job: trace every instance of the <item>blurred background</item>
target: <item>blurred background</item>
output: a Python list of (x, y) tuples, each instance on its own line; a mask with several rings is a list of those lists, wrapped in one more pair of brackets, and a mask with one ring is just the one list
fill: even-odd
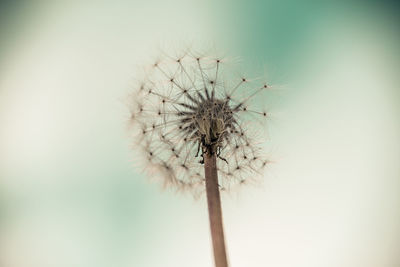
[(266, 101), (272, 116), (269, 127), (267, 149), (273, 163), (266, 172), (262, 186), (250, 186), (223, 196), (224, 223), (231, 266), (318, 267), (400, 267), (400, 63), (399, 4), (395, 1), (280, 1), (276, 0), (252, 1), (48, 1), (0, 1), (0, 267), (100, 267), (213, 266), (205, 197), (195, 201), (192, 197), (161, 190), (159, 185), (149, 182), (134, 165), (131, 140), (125, 126), (130, 113), (124, 101), (132, 89), (136, 67), (148, 62), (164, 44), (204, 46), (211, 44), (228, 55), (241, 58), (240, 68), (253, 77), (265, 76), (277, 87)]

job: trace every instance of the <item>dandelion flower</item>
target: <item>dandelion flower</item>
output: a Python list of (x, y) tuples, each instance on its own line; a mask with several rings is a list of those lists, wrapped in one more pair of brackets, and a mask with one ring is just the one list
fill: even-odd
[(260, 174), (268, 162), (262, 153), (260, 137), (256, 135), (256, 127), (252, 123), (268, 118), (268, 112), (252, 108), (253, 101), (270, 87), (265, 83), (256, 85), (255, 82), (246, 77), (234, 75), (225, 71), (228, 64), (226, 58), (209, 56), (191, 51), (175, 57), (167, 56), (162, 60), (157, 60), (146, 71), (146, 75), (137, 87), (132, 97), (131, 116), (136, 148), (146, 160), (145, 168), (152, 177), (156, 176), (161, 178), (165, 186), (171, 186), (179, 190), (192, 192), (195, 196), (206, 189), (215, 262), (217, 267), (227, 266), (227, 260), (224, 241), (220, 200), (220, 190), (228, 190)]

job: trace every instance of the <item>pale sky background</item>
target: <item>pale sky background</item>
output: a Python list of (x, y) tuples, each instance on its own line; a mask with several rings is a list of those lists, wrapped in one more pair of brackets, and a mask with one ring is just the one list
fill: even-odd
[(212, 46), (242, 60), (237, 68), (257, 77), (266, 76), (277, 88), (265, 101), (273, 115), (268, 130), (267, 152), (275, 163), (267, 170), (261, 187), (248, 186), (223, 197), (224, 223), (231, 266), (318, 267), (400, 267), (400, 140), (399, 73), (400, 67), (398, 6), (392, 1), (334, 1), (324, 4), (312, 1), (173, 1), (25, 1), (0, 4), (0, 267), (148, 267), (213, 266), (205, 198), (194, 201), (191, 197), (160, 190), (160, 185), (150, 182), (135, 168), (126, 121), (130, 114), (123, 101), (131, 91), (137, 67), (156, 56), (160, 47), (179, 47), (185, 45)]

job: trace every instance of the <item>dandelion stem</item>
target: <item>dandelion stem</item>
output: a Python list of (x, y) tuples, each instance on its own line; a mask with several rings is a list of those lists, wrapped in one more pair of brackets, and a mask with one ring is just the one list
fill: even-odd
[(220, 195), (218, 182), (218, 178), (216, 162), (216, 153), (206, 152), (208, 153), (204, 153), (204, 162), (206, 185), (207, 200), (208, 206), (210, 226), (213, 246), (215, 265), (217, 267), (228, 267), (224, 237), (223, 228)]

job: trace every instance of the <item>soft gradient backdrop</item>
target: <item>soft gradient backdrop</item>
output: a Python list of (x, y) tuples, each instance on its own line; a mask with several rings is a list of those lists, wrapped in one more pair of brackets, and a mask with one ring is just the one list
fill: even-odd
[(268, 152), (274, 164), (267, 170), (262, 187), (250, 186), (223, 196), (226, 235), (231, 267), (264, 267), (400, 267), (400, 62), (399, 5), (394, 1), (183, 1), (0, 1), (0, 267), (204, 267), (213, 265), (205, 198), (194, 201), (191, 197), (161, 191), (159, 185), (149, 182), (133, 165), (131, 141), (125, 125), (130, 114), (124, 100), (132, 89), (136, 68), (158, 54), (159, 47), (213, 46), (242, 61), (238, 69), (256, 77), (266, 76), (276, 88), (265, 101), (272, 115), (270, 122)]

